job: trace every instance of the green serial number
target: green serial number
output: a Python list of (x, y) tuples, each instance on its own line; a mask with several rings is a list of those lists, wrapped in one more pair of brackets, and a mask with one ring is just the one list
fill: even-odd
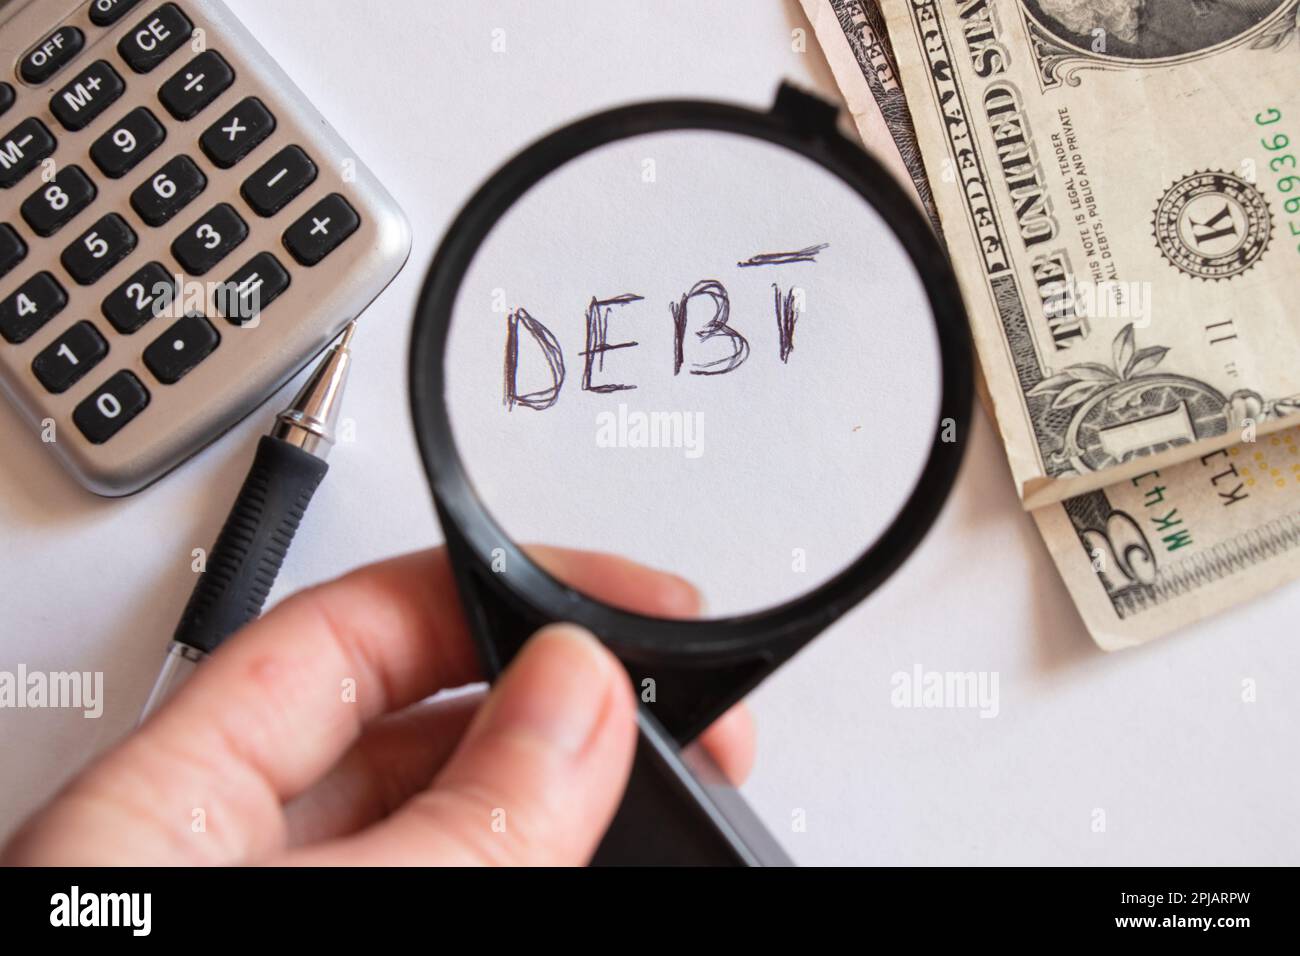
[[(1268, 161), (1269, 169), (1279, 177), (1272, 183), (1281, 194), (1291, 193), (1300, 189), (1300, 176), (1295, 152), (1282, 152), (1292, 145), (1287, 133), (1273, 132), (1272, 137), (1260, 136), (1261, 147), (1274, 154)], [(1300, 193), (1283, 200), (1283, 207), (1291, 216), (1287, 223), (1292, 238), (1300, 237)], [(1281, 111), (1275, 108), (1270, 108), (1255, 115), (1254, 122), (1260, 127), (1269, 127), (1283, 119)], [(1296, 250), (1300, 253), (1300, 243), (1296, 243)]]

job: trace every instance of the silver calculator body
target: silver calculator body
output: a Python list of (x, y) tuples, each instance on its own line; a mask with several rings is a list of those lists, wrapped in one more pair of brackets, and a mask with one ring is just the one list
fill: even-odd
[[(321, 350), (384, 289), (404, 264), (410, 249), (410, 227), (394, 199), (236, 18), (218, 0), (10, 0), (0, 13), (0, 334), (0, 386), (31, 429), (33, 452), (43, 443), (88, 490), (107, 496), (129, 495), (164, 474), (248, 414)], [(166, 273), (172, 292), (146, 281)]]

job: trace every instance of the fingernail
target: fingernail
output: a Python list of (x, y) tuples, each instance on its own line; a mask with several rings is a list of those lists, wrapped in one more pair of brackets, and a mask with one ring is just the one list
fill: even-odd
[(526, 643), (492, 690), (482, 718), (480, 732), (522, 733), (541, 738), (550, 746), (572, 757), (580, 753), (597, 731), (606, 712), (607, 698), (614, 681), (622, 676), (621, 666), (590, 632), (573, 624), (556, 624), (543, 629)]

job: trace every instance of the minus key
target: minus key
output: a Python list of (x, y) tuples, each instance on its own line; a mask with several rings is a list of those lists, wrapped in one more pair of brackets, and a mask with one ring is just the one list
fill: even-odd
[(241, 187), (241, 195), (257, 215), (265, 218), (277, 213), (315, 181), (318, 173), (317, 167), (301, 148), (295, 145), (284, 148), (248, 177)]

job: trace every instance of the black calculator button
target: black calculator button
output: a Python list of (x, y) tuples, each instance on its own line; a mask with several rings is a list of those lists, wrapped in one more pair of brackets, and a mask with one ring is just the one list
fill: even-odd
[(276, 125), (275, 118), (257, 97), (248, 97), (240, 102), (205, 131), (199, 141), (204, 152), (215, 165), (221, 168), (231, 168), (271, 134)]
[(13, 104), (16, 97), (13, 87), (8, 83), (4, 82), (0, 82), (0, 114), (6, 112)]
[(53, 153), (56, 147), (56, 141), (45, 125), (37, 118), (28, 118), (18, 125), (0, 142), (0, 188), (11, 188), (43, 159)]
[(271, 217), (310, 185), (317, 177), (317, 167), (299, 146), (289, 146), (282, 150), (245, 180), (241, 188), (242, 195), (251, 208), (261, 217)]
[(90, 7), (89, 18), (92, 24), (101, 27), (109, 26), (115, 23), (141, 1), (139, 0), (93, 0)]
[(37, 355), (32, 363), (33, 373), (47, 390), (56, 394), (64, 392), (91, 370), (108, 353), (108, 345), (102, 336), (89, 321), (82, 320), (76, 323)]
[(250, 324), (276, 298), (287, 289), (290, 283), (289, 274), (272, 254), (262, 251), (229, 277), (223, 285), (221, 296), (222, 314), (232, 325)]
[(23, 57), (19, 70), (21, 78), (28, 84), (39, 85), (51, 78), (77, 55), (84, 45), (84, 35), (81, 30), (71, 26), (62, 26), (47, 36)]
[(222, 203), (212, 209), (175, 240), (171, 247), (173, 255), (185, 270), (195, 276), (204, 275), (247, 237), (248, 227), (229, 204)]
[(91, 204), (97, 193), (95, 185), (77, 165), (63, 166), (52, 181), (38, 188), (21, 206), (22, 216), (37, 235), (47, 237), (52, 235), (84, 209)]
[(144, 409), (150, 402), (149, 393), (137, 377), (129, 371), (123, 370), (115, 374), (97, 390), (75, 407), (72, 419), (85, 437), (94, 444), (102, 444), (111, 438)]
[(61, 261), (64, 267), (78, 284), (87, 285), (94, 283), (131, 252), (137, 244), (137, 237), (120, 215), (110, 212), (101, 218), (89, 229), (69, 245), (62, 254)]
[(119, 123), (95, 140), (90, 149), (90, 153), (97, 166), (108, 176), (115, 179), (122, 177), (162, 143), (166, 135), (164, 128), (146, 107), (138, 107), (126, 115)]
[(146, 224), (157, 227), (166, 223), (203, 191), (207, 184), (207, 179), (195, 163), (185, 155), (179, 155), (171, 160), (130, 194), (131, 205)]
[(353, 233), (360, 225), (359, 216), (350, 204), (337, 192), (319, 201), (285, 231), (283, 238), (284, 245), (298, 262), (305, 266), (315, 265)]
[(162, 384), (174, 384), (184, 376), (215, 350), (221, 339), (215, 328), (202, 316), (191, 314), (180, 319), (145, 349), (143, 356), (144, 363)]
[(98, 116), (124, 93), (125, 87), (123, 80), (106, 60), (98, 60), (82, 71), (54, 95), (50, 102), (50, 109), (65, 128), (71, 131), (81, 130)]
[(49, 272), (41, 272), (31, 278), (0, 303), (0, 332), (11, 344), (18, 344), (26, 340), (67, 305), (67, 294)]
[(189, 39), (193, 28), (192, 24), (174, 3), (167, 3), (153, 11), (150, 15), (136, 25), (117, 46), (120, 54), (135, 73), (148, 73)]
[(179, 277), (167, 271), (159, 262), (150, 262), (135, 272), (105, 298), (101, 307), (103, 314), (114, 328), (124, 334), (134, 333), (156, 315), (161, 314), (169, 308), (178, 295)]
[(27, 246), (13, 228), (6, 223), (0, 223), (0, 278), (4, 277), (19, 263), (24, 259), (27, 253)]
[(234, 71), (217, 52), (209, 50), (195, 57), (159, 89), (159, 100), (177, 120), (187, 120), (196, 115), (234, 82)]

